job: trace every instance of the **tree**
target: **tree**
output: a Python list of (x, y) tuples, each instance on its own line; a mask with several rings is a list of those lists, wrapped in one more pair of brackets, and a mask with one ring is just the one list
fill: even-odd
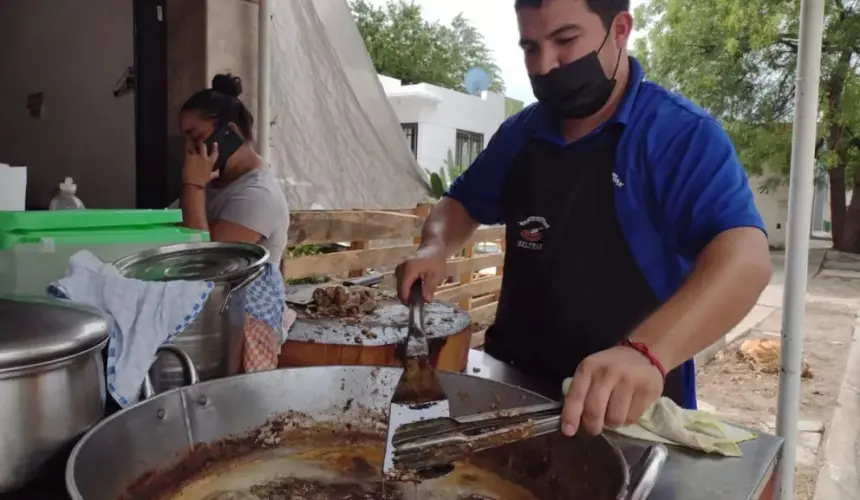
[[(786, 182), (789, 171), (797, 57), (799, 17), (798, 3), (794, 0), (652, 0), (637, 10), (637, 20), (647, 31), (647, 36), (637, 41), (635, 51), (652, 79), (687, 96), (719, 118), (734, 141), (742, 162), (749, 174), (765, 176), (765, 189), (776, 182)], [(830, 183), (833, 242), (837, 249), (860, 253), (860, 68), (860, 6), (849, 0), (827, 0), (823, 44), (819, 136), (816, 152), (819, 163), (826, 167)], [(850, 205), (846, 207), (846, 183), (854, 190)]]
[(350, 6), (359, 29), (376, 70), (380, 74), (401, 80), (405, 84), (427, 83), (465, 92), (463, 83), (466, 72), (473, 67), (480, 67), (486, 70), (491, 77), (490, 91), (504, 92), (504, 85), (499, 68), (494, 62), (491, 51), (486, 45), (482, 35), (459, 13), (448, 26), (439, 23), (423, 20), (421, 6), (401, 0), (390, 0), (383, 6), (374, 6), (366, 0), (353, 0)]

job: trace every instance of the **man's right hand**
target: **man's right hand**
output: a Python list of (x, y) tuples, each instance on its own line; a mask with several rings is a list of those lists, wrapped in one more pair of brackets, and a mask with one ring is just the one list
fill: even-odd
[(422, 296), (425, 302), (431, 302), (435, 291), (445, 278), (447, 258), (443, 249), (428, 246), (419, 249), (414, 256), (399, 265), (396, 269), (395, 273), (399, 298), (404, 304), (408, 304), (411, 288), (416, 279), (421, 278), (423, 282)]

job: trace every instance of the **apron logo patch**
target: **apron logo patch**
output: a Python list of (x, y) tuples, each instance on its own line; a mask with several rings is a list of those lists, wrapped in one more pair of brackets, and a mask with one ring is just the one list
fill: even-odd
[(517, 242), (517, 247), (534, 250), (541, 250), (544, 233), (550, 227), (545, 218), (538, 216), (531, 216), (526, 219), (518, 223), (520, 230), (519, 234), (520, 238)]
[(612, 175), (612, 180), (615, 186), (619, 188), (623, 188), (624, 187), (624, 183), (622, 182), (617, 174), (618, 173), (613, 172)]

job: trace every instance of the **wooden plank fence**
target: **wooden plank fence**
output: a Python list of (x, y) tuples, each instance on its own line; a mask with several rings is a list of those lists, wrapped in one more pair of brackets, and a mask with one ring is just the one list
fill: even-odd
[[(280, 269), (287, 280), (327, 275), (333, 282), (363, 276), (369, 271), (384, 274), (383, 287), (394, 287), (393, 268), (414, 253), (420, 240), (420, 232), (431, 205), (422, 204), (415, 208), (407, 209), (379, 210), (296, 211), (292, 213), (288, 237), (290, 246), (336, 244), (348, 245), (348, 250), (324, 254), (283, 258)], [(457, 304), (469, 313), (473, 322), (481, 326), (473, 337), (473, 347), (483, 345), (483, 329), (494, 320), (503, 271), (505, 226), (481, 226), (460, 254), (452, 257), (447, 263), (448, 282), (442, 285), (437, 293), (439, 299)], [(499, 251), (492, 253), (475, 253), (476, 243), (494, 243)], [(488, 269), (493, 272), (481, 274), (477, 272)]]

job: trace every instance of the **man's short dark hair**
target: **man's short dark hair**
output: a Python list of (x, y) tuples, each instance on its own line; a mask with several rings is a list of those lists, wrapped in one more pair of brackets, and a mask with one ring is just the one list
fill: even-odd
[[(614, 18), (621, 12), (629, 11), (630, 7), (630, 0), (582, 0), (585, 1), (589, 9), (600, 17), (607, 29), (611, 24)], [(524, 7), (540, 7), (544, 0), (515, 0), (515, 10)]]

